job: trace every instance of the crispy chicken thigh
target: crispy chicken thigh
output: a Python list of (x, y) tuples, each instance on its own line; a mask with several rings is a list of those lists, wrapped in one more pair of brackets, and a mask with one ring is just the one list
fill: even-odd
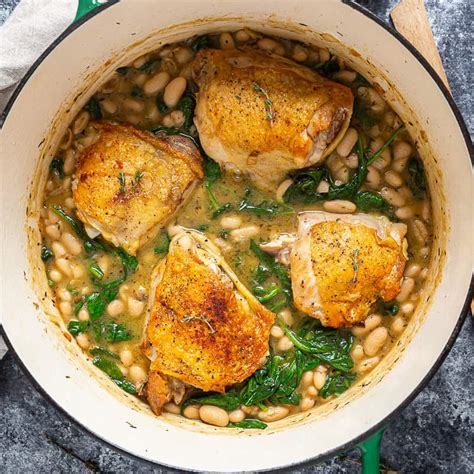
[(347, 129), (352, 114), (353, 98), (351, 90), (346, 86), (327, 80), (312, 70), (280, 56), (244, 48), (227, 50), (204, 49), (197, 54), (193, 67), (194, 78), (199, 87), (194, 119), (202, 145), (207, 154), (222, 165), (235, 168), (247, 174), (258, 188), (272, 192), (289, 171), (306, 167), (318, 163), (334, 149)]
[(176, 380), (206, 391), (224, 392), (227, 386), (243, 381), (262, 365), (268, 350), (269, 331), (275, 315), (259, 303), (228, 266), (217, 248), (202, 233), (187, 230), (175, 236), (170, 245), (168, 255), (155, 269), (153, 279), (144, 338), (142, 345), (144, 353), (152, 360), (146, 394), (154, 412), (159, 414), (163, 404), (170, 400), (172, 393), (171, 383)]
[(84, 149), (78, 159), (73, 194), (78, 216), (85, 224), (101, 233), (103, 237), (117, 246), (122, 246), (128, 253), (135, 254), (139, 247), (154, 237), (159, 229), (181, 205), (194, 186), (203, 175), (201, 154), (191, 140), (181, 136), (169, 136), (157, 137), (148, 132), (137, 129), (131, 126), (96, 121), (93, 126), (98, 132), (99, 136), (95, 143)]
[(407, 258), (406, 253), (406, 224), (391, 223), (386, 217), (376, 217), (364, 214), (333, 214), (320, 211), (310, 211), (299, 214), (299, 223), (298, 238), (291, 246), (290, 261), (294, 303), (297, 308), (310, 316), (320, 319), (324, 326), (335, 327), (351, 326), (365, 319), (374, 303), (380, 298), (387, 301), (396, 297), (400, 291), (400, 284)]

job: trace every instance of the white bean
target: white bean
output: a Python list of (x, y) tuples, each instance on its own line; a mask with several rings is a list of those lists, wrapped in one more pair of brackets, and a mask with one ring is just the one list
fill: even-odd
[(230, 232), (230, 237), (235, 241), (245, 241), (250, 239), (258, 235), (260, 231), (258, 226), (254, 225), (248, 225), (237, 229), (235, 229)]
[(299, 406), (301, 411), (306, 411), (314, 407), (315, 403), (315, 401), (313, 398), (304, 396), (301, 400)]
[(193, 57), (193, 53), (192, 52), (189, 48), (184, 47), (180, 47), (175, 50), (173, 54), (174, 58), (178, 64), (183, 65), (190, 61)]
[(88, 336), (86, 335), (87, 334), (81, 333), (76, 336), (76, 341), (80, 347), (84, 350), (88, 350), (90, 346), (90, 342)]
[(180, 110), (175, 110), (170, 113), (170, 116), (173, 122), (174, 126), (179, 128), (183, 126), (185, 119), (184, 113)]
[(368, 172), (366, 180), (367, 185), (374, 189), (378, 189), (381, 179), (380, 174), (378, 170), (372, 166), (368, 166)]
[(109, 98), (105, 99), (103, 99), (100, 104), (102, 108), (107, 114), (114, 115), (118, 110), (118, 106), (116, 102)]
[(266, 51), (272, 52), (276, 52), (281, 46), (278, 42), (270, 38), (261, 38), (257, 43), (258, 47)]
[(163, 406), (163, 410), (170, 413), (178, 415), (180, 415), (181, 411), (181, 409), (179, 406), (172, 402), (169, 402), (164, 405)]
[(364, 355), (363, 346), (359, 344), (355, 344), (352, 349), (351, 352), (351, 356), (355, 363), (360, 362), (364, 357)]
[(326, 201), (322, 204), (325, 211), (333, 213), (354, 213), (357, 208), (355, 204), (349, 201), (345, 200), (335, 200), (331, 201)]
[(59, 304), (59, 308), (63, 316), (69, 317), (72, 313), (72, 306), (70, 302), (68, 301), (63, 301)]
[(413, 278), (417, 276), (420, 272), (421, 271), (421, 267), (419, 264), (415, 263), (410, 263), (405, 270), (405, 276)]
[(415, 283), (414, 279), (409, 277), (405, 277), (401, 285), (401, 287), (400, 292), (396, 298), (397, 301), (400, 302), (407, 300), (414, 288), (415, 284)]
[(284, 336), (284, 331), (278, 326), (275, 325), (274, 327), (273, 325), (270, 331), (271, 336), (277, 339), (279, 339)]
[(114, 317), (120, 315), (124, 310), (124, 305), (122, 301), (118, 300), (112, 300), (107, 306), (107, 312), (110, 316)]
[(313, 377), (314, 375), (312, 371), (311, 370), (307, 370), (309, 371), (304, 372), (301, 379), (301, 386), (304, 388), (306, 388), (310, 386), (313, 382)]
[(284, 336), (277, 342), (276, 346), (279, 351), (286, 351), (290, 350), (293, 346), (293, 342), (286, 336)]
[(406, 315), (408, 316), (412, 314), (413, 313), (415, 308), (414, 304), (410, 302), (405, 302), (407, 303), (402, 304), (400, 308), (401, 312)]
[(129, 97), (128, 97), (123, 100), (123, 105), (129, 112), (140, 113), (144, 111), (145, 105), (143, 101)]
[(395, 215), (401, 220), (405, 220), (409, 219), (413, 217), (415, 212), (412, 206), (405, 206), (399, 208), (395, 211)]
[(185, 90), (187, 85), (187, 80), (183, 77), (177, 77), (171, 81), (166, 87), (164, 93), (163, 99), (165, 103), (168, 107), (172, 107), (176, 106), (179, 101)]
[(429, 234), (425, 224), (420, 220), (416, 219), (413, 223), (414, 236), (418, 243), (422, 244), (426, 242), (428, 240)]
[(316, 189), (317, 192), (320, 193), (325, 193), (329, 191), (329, 183), (325, 180), (321, 180), (318, 185)]
[(78, 314), (78, 319), (81, 321), (86, 321), (90, 319), (90, 316), (87, 308), (82, 307)]
[(132, 365), (129, 370), (129, 376), (132, 382), (139, 384), (145, 382), (147, 375), (144, 369), (140, 366), (136, 365)]
[(65, 258), (56, 258), (56, 265), (61, 272), (65, 275), (70, 277), (72, 275), (71, 271), (71, 267), (69, 261)]
[(293, 50), (292, 57), (295, 61), (299, 62), (303, 62), (307, 60), (308, 56), (308, 54), (307, 50), (300, 45), (296, 44)]
[(308, 396), (313, 398), (317, 396), (318, 394), (318, 390), (314, 387), (316, 386), (309, 386), (306, 390), (305, 392), (305, 396)]
[(284, 308), (279, 312), (277, 316), (279, 320), (283, 321), (285, 324), (291, 327), (294, 323), (294, 319), (292, 313), (288, 308)]
[(244, 30), (240, 30), (235, 33), (235, 37), (236, 41), (241, 42), (246, 42), (250, 39), (250, 35)]
[(364, 351), (366, 355), (370, 356), (374, 356), (382, 348), (386, 341), (388, 336), (388, 330), (384, 327), (378, 327), (369, 334), (366, 338), (363, 345)]
[(128, 310), (130, 314), (132, 317), (136, 317), (142, 314), (144, 310), (144, 302), (138, 300), (134, 298), (129, 297), (127, 302)]
[(394, 189), (390, 187), (383, 187), (380, 192), (383, 198), (387, 200), (390, 204), (396, 207), (402, 207), (405, 203), (405, 198), (399, 193)]
[(221, 34), (219, 38), (220, 48), (224, 50), (229, 49), (233, 49), (235, 48), (235, 44), (233, 38), (231, 34), (227, 32), (221, 33)]
[(70, 128), (68, 128), (63, 137), (59, 146), (60, 149), (65, 150), (69, 148), (70, 148), (71, 145), (73, 140), (73, 134)]
[(199, 413), (201, 420), (205, 422), (212, 425), (222, 427), (226, 426), (229, 422), (229, 417), (226, 411), (221, 408), (214, 406), (208, 405), (204, 405), (199, 408)]
[(61, 241), (69, 252), (73, 255), (79, 255), (82, 251), (82, 245), (78, 239), (73, 235), (67, 232), (64, 232), (61, 237)]
[(364, 326), (356, 326), (351, 329), (352, 334), (357, 337), (363, 336), (380, 325), (382, 321), (382, 316), (378, 314), (371, 314), (366, 318), (364, 322)]
[(223, 216), (220, 220), (220, 224), (222, 228), (232, 230), (239, 228), (242, 224), (242, 219), (240, 216), (234, 215), (226, 215), (228, 216)]
[(122, 363), (125, 367), (129, 367), (133, 364), (134, 360), (133, 352), (128, 349), (124, 349), (120, 351), (120, 359)]
[(356, 79), (357, 75), (357, 73), (353, 71), (345, 70), (341, 70), (334, 74), (332, 78), (335, 80), (340, 81), (347, 83), (351, 83)]
[(72, 132), (76, 135), (77, 135), (84, 131), (84, 130), (89, 122), (90, 118), (90, 114), (86, 111), (81, 111), (75, 120), (72, 126)]
[(330, 57), (330, 54), (328, 50), (323, 48), (320, 48), (319, 51), (319, 61), (322, 63), (329, 61)]
[(146, 55), (143, 55), (133, 61), (132, 65), (135, 69), (139, 69), (142, 66), (147, 62), (149, 58), (149, 54), (144, 54)]
[(328, 371), (324, 368), (326, 370), (316, 370), (313, 375), (313, 384), (317, 390), (321, 390), (324, 386), (326, 382), (326, 376), (327, 378), (326, 372)]
[(353, 128), (349, 128), (346, 132), (343, 138), (336, 148), (337, 153), (342, 157), (347, 157), (352, 150), (358, 139), (358, 134), (357, 130)]
[(55, 240), (59, 239), (61, 235), (60, 230), (57, 224), (52, 224), (47, 226), (46, 225), (45, 232), (50, 238)]
[(345, 158), (344, 162), (347, 167), (351, 169), (356, 169), (358, 166), (358, 157), (356, 153), (351, 153)]
[(229, 421), (232, 423), (236, 423), (244, 420), (245, 418), (245, 414), (242, 409), (237, 409), (229, 413)]
[(398, 160), (407, 159), (409, 158), (412, 152), (412, 148), (410, 144), (404, 141), (396, 141), (398, 142), (394, 143), (392, 147), (394, 160)]
[(170, 76), (168, 72), (163, 71), (156, 74), (152, 77), (145, 83), (143, 87), (143, 91), (145, 95), (150, 96), (154, 95), (162, 91), (170, 81)]
[(186, 418), (196, 420), (200, 419), (199, 405), (189, 405), (183, 410), (183, 414)]
[(52, 269), (49, 273), (49, 277), (53, 282), (57, 283), (61, 281), (62, 279), (62, 274), (56, 269)]
[(271, 406), (264, 410), (259, 411), (257, 416), (261, 421), (268, 422), (272, 422), (277, 421), (286, 417), (289, 413), (289, 408), (282, 406)]
[(293, 184), (293, 180), (291, 179), (285, 179), (278, 187), (276, 193), (276, 200), (279, 202), (284, 202), (283, 197), (288, 188)]
[(399, 188), (403, 183), (403, 181), (400, 175), (396, 172), (392, 170), (389, 170), (385, 172), (384, 177), (385, 181), (391, 186), (395, 188)]
[(396, 335), (400, 334), (403, 330), (405, 327), (405, 321), (403, 317), (399, 316), (397, 316), (392, 322), (391, 326), (390, 327), (392, 333)]
[(66, 150), (64, 154), (64, 159), (63, 170), (66, 175), (70, 175), (73, 173), (75, 166), (75, 154), (74, 150), (70, 148), (70, 149)]

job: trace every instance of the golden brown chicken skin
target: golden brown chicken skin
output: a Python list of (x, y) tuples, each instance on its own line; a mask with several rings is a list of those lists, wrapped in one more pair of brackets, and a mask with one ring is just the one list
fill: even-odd
[(139, 130), (129, 125), (121, 125), (105, 122), (94, 122), (93, 127), (98, 131), (98, 138), (94, 143), (83, 150), (78, 159), (75, 182), (73, 188), (73, 198), (77, 208), (77, 215), (85, 224), (101, 233), (105, 239), (135, 255), (139, 247), (154, 237), (159, 229), (181, 205), (194, 186), (203, 175), (202, 166), (202, 158), (197, 148), (191, 140), (181, 136), (156, 136), (146, 131)]
[(155, 271), (144, 341), (142, 346), (145, 353), (151, 360), (149, 380), (146, 390), (147, 397), (155, 413), (159, 413), (162, 405), (171, 398), (170, 381), (176, 379), (190, 386), (206, 391), (224, 392), (226, 387), (243, 381), (262, 365), (268, 350), (269, 331), (274, 319), (274, 314), (261, 305), (241, 283), (222, 258), (217, 248), (202, 234), (192, 231), (185, 231), (173, 237), (168, 254)]
[(398, 295), (406, 261), (406, 224), (393, 224), (386, 218), (362, 214), (348, 215), (337, 215), (319, 211), (300, 213), (298, 237), (291, 247), (290, 262), (294, 303), (297, 308), (310, 316), (320, 319), (323, 325), (336, 328), (345, 326), (349, 327), (365, 319), (369, 313), (371, 308), (379, 298), (385, 301), (391, 300)]
[(195, 124), (199, 132), (201, 143), (207, 154), (221, 164), (227, 164), (247, 174), (258, 188), (269, 191), (273, 191), (289, 171), (318, 163), (333, 150), (347, 129), (352, 112), (353, 98), (351, 90), (347, 87), (324, 78), (312, 70), (285, 58), (248, 48), (225, 50), (204, 49), (197, 54), (193, 67), (195, 80), (199, 87), (195, 115)]

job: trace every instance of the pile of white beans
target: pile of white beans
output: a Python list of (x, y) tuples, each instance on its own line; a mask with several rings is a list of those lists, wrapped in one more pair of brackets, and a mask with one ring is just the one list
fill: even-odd
[[(355, 374), (365, 375), (377, 365), (403, 331), (416, 309), (428, 271), (431, 237), (431, 209), (428, 195), (421, 199), (414, 197), (407, 183), (407, 165), (416, 150), (406, 133), (401, 133), (397, 138), (368, 169), (368, 175), (362, 189), (379, 192), (393, 208), (395, 216), (407, 225), (410, 257), (396, 302), (400, 308), (396, 316), (385, 316), (377, 313), (369, 314), (364, 326), (351, 328), (355, 341), (351, 351)], [(185, 119), (182, 111), (177, 109), (180, 99), (191, 86), (192, 76), (191, 63), (194, 55), (189, 42), (169, 45), (135, 59), (126, 69), (116, 73), (94, 94), (104, 118), (148, 129), (161, 125), (168, 127), (181, 127)], [(56, 299), (56, 305), (66, 323), (72, 319), (89, 320), (88, 308), (83, 308), (74, 316), (74, 301), (94, 290), (86, 268), (82, 243), (70, 228), (49, 207), (56, 203), (73, 215), (75, 207), (71, 190), (77, 155), (96, 139), (96, 132), (90, 125), (91, 113), (84, 109), (76, 117), (68, 129), (55, 155), (63, 159), (63, 180), (51, 172), (45, 187), (41, 226), (44, 242), (54, 253), (54, 257), (46, 262), (46, 272)], [(201, 186), (194, 193), (190, 201), (166, 228), (170, 238), (184, 227), (207, 226), (206, 230), (242, 279), (248, 283), (257, 262), (248, 251), (249, 239), (271, 240), (282, 233), (296, 232), (295, 216), (276, 217), (271, 220), (237, 212), (225, 214), (218, 219), (210, 219), (206, 192)], [(401, 122), (375, 89), (366, 84), (355, 86), (357, 73), (347, 68), (341, 58), (334, 58), (327, 49), (313, 47), (279, 38), (270, 38), (247, 29), (231, 33), (225, 32), (212, 37), (213, 47), (232, 48), (247, 44), (310, 65), (337, 59), (340, 69), (332, 78), (352, 87), (355, 95), (367, 109), (377, 117), (376, 123), (367, 131), (370, 152), (375, 153)], [(118, 365), (123, 374), (140, 388), (146, 383), (149, 363), (141, 353), (139, 345), (144, 322), (151, 272), (162, 256), (154, 254), (152, 243), (139, 250), (139, 270), (120, 287), (117, 297), (106, 306), (106, 317), (124, 323), (136, 336), (133, 340), (119, 343), (107, 344), (107, 348), (118, 355)], [(182, 413), (186, 418), (221, 427), (251, 417), (266, 422), (276, 421), (297, 412), (303, 412), (327, 401), (318, 395), (331, 369), (321, 364), (316, 369), (304, 373), (299, 388), (301, 400), (298, 406), (281, 405), (269, 406), (264, 410), (256, 406), (243, 406), (229, 413), (218, 407), (207, 405), (188, 405)], [(350, 127), (336, 149), (327, 160), (327, 165), (338, 184), (346, 183), (358, 165), (358, 157), (353, 151), (359, 135), (355, 127)], [(285, 307), (277, 315), (277, 323), (271, 329), (271, 345), (276, 352), (292, 351), (293, 345), (278, 324), (280, 320), (291, 327), (299, 318)], [(223, 179), (223, 187), (214, 190), (220, 203), (242, 195), (247, 184), (239, 171), (230, 170)], [(344, 200), (334, 200), (310, 207), (334, 213), (353, 213), (358, 211), (354, 203)], [(96, 262), (107, 277), (117, 270), (117, 263), (109, 255), (99, 255)], [(280, 202), (293, 180), (285, 179), (272, 197), (254, 192), (254, 199), (275, 199)], [(75, 337), (77, 343), (85, 352), (95, 344), (86, 332)], [(180, 407), (170, 401), (163, 409), (169, 413), (180, 414)], [(324, 193), (329, 187), (328, 181), (321, 181), (317, 190)], [(163, 113), (157, 105), (158, 99), (167, 107)], [(144, 66), (158, 60), (148, 71)]]

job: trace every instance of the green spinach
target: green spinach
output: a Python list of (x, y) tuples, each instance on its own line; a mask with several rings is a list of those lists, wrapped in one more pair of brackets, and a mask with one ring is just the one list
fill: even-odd
[(60, 179), (64, 179), (64, 160), (61, 158), (56, 157), (52, 159), (52, 160), (49, 167), (50, 172), (54, 174), (60, 178)]
[(136, 394), (137, 392), (135, 385), (130, 382), (126, 380), (116, 363), (107, 358), (100, 355), (96, 355), (93, 360), (93, 364), (109, 376), (115, 384), (121, 388), (125, 391), (132, 394)]
[(48, 260), (55, 255), (53, 253), (46, 245), (42, 245), (40, 255), (43, 262), (44, 260), (44, 262)]
[(268, 425), (259, 420), (253, 419), (246, 419), (239, 422), (234, 422), (230, 423), (225, 427), (230, 428), (254, 429), (266, 429)]
[(337, 396), (341, 394), (349, 388), (356, 378), (356, 374), (351, 372), (346, 372), (334, 371), (326, 377), (326, 381), (323, 387), (319, 392), (319, 396), (325, 399), (332, 395), (336, 395)]

